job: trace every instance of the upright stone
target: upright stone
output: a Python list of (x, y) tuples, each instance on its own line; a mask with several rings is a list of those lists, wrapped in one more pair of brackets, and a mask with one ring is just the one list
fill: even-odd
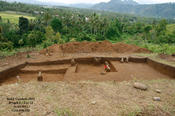
[(39, 81), (43, 81), (43, 77), (41, 72), (39, 72), (38, 75), (37, 80)]

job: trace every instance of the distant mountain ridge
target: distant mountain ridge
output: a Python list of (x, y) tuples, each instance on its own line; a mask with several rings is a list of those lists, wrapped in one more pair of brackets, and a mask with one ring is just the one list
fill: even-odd
[(136, 2), (132, 0), (112, 0), (106, 3), (103, 2), (95, 5), (91, 8), (93, 9), (102, 10), (112, 11), (122, 13), (132, 14), (142, 16), (156, 17), (161, 18), (174, 18), (175, 20), (175, 3), (171, 3), (157, 4), (139, 4)]
[(86, 4), (82, 3), (76, 4), (65, 4), (54, 2), (43, 2), (39, 0), (4, 0), (2, 1), (13, 2), (18, 2), (30, 4), (46, 5), (51, 6), (64, 6), (68, 7), (83, 8), (88, 8), (92, 9), (99, 10), (111, 11), (120, 13), (131, 14), (141, 16), (151, 17), (162, 18), (170, 18), (175, 19), (175, 3), (171, 3), (153, 4), (140, 4), (133, 0), (112, 0), (106, 3), (104, 2), (100, 3), (93, 5), (95, 4)]
[(135, 5), (139, 4), (135, 1), (131, 0), (112, 0), (107, 3), (112, 4), (125, 4)]

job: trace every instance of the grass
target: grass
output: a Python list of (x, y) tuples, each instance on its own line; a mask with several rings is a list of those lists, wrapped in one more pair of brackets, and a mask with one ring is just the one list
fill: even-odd
[(7, 11), (3, 11), (5, 12), (0, 12), (0, 16), (2, 17), (3, 21), (3, 22), (7, 22), (9, 20), (11, 23), (18, 24), (19, 18), (19, 17), (23, 17), (22, 16), (30, 20), (31, 19), (35, 19), (35, 17), (29, 15), (29, 14), (19, 12)]
[[(12, 50), (6, 50), (0, 51), (0, 58), (3, 57), (12, 56), (20, 52), (25, 52), (34, 51), (38, 51), (42, 49), (43, 49), (42, 45), (38, 45), (34, 48), (29, 47), (17, 48), (16, 48)], [(31, 56), (26, 56), (29, 57)]]
[(58, 109), (54, 111), (57, 113), (57, 116), (74, 116), (72, 112), (68, 109)]
[(167, 25), (167, 32), (169, 33), (173, 33), (174, 30), (175, 32), (175, 24), (171, 24)]
[(128, 38), (127, 39), (123, 39), (125, 40), (121, 41), (127, 44), (133, 44), (141, 47), (146, 48), (154, 53), (163, 53), (171, 55), (171, 54), (175, 53), (175, 44), (159, 44), (149, 43), (145, 41), (140, 39)]

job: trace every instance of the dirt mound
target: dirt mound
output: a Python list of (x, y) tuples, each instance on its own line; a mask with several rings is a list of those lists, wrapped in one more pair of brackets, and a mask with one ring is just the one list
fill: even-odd
[(121, 42), (114, 44), (113, 45), (113, 50), (114, 48), (115, 52), (120, 53), (150, 53), (150, 51), (149, 50), (145, 48), (141, 48), (135, 45), (131, 45), (123, 43), (119, 43)]
[(46, 54), (47, 52), (54, 53), (62, 53), (60, 52), (67, 53), (115, 53), (113, 52), (120, 53), (150, 53), (150, 51), (145, 48), (141, 48), (135, 45), (130, 45), (123, 43), (119, 43), (113, 44), (110, 42), (106, 40), (102, 42), (86, 42), (88, 41), (80, 42), (71, 42), (64, 44), (60, 45), (54, 44), (56, 45), (51, 46), (46, 49), (40, 51), (40, 54)]
[(42, 54), (46, 54), (47, 52), (52, 53), (60, 53), (61, 52), (60, 48), (58, 44), (55, 44), (47, 48), (40, 51), (39, 53)]
[(101, 52), (99, 53), (110, 52), (114, 52), (114, 50), (112, 46), (112, 43), (108, 42), (110, 41), (96, 42), (89, 42), (85, 41), (83, 42), (72, 42), (60, 45), (61, 50), (65, 53), (84, 53), (99, 52), (97, 53)]

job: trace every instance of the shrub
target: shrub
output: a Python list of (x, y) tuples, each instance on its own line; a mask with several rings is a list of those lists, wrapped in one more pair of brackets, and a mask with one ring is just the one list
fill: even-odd
[(6, 50), (4, 49), (11, 50), (13, 49), (13, 43), (9, 41), (7, 42), (0, 42), (0, 50)]
[(54, 18), (51, 22), (51, 26), (54, 31), (57, 32), (61, 32), (62, 28), (62, 24), (60, 20), (56, 18)]
[(45, 37), (43, 33), (39, 31), (31, 31), (29, 35), (27, 37), (27, 41), (28, 45), (34, 47), (38, 44), (40, 44), (44, 39), (45, 41)]

